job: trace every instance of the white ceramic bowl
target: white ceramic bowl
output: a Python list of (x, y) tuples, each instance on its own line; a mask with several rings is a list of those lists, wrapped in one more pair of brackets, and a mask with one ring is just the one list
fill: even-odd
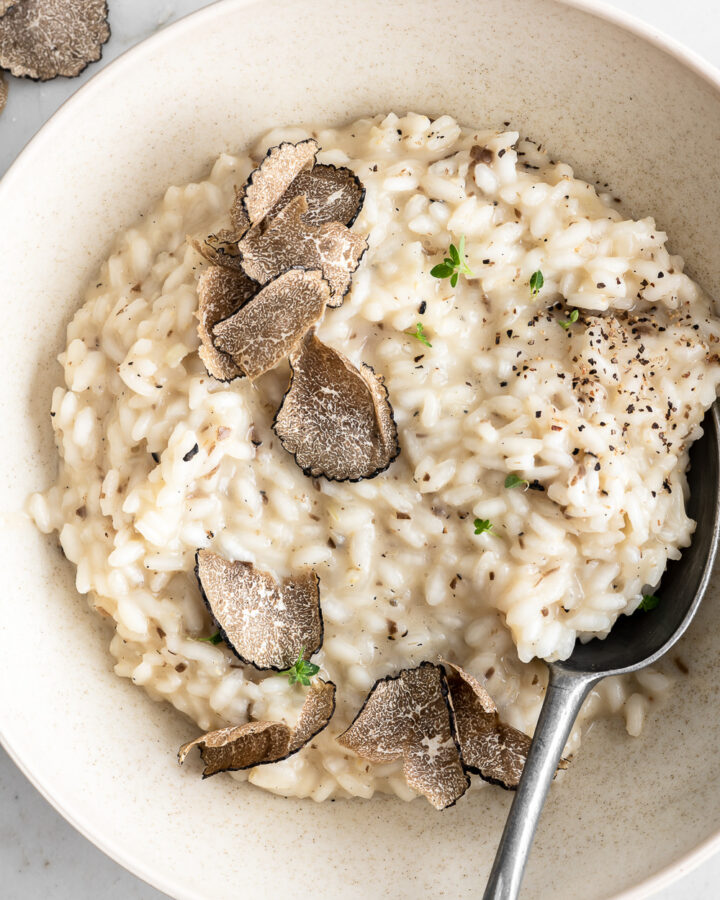
[[(441, 815), (420, 800), (409, 804), (385, 799), (330, 803), (284, 800), (222, 777), (203, 782), (175, 764), (174, 749), (189, 736), (184, 718), (113, 675), (104, 624), (74, 591), (73, 572), (53, 541), (39, 535), (22, 511), (27, 493), (50, 483), (56, 460), (48, 413), (65, 326), (116, 232), (130, 225), (170, 185), (203, 175), (219, 152), (243, 146), (272, 125), (312, 119), (332, 123), (384, 110), (450, 113), (469, 124), (508, 123), (540, 140), (582, 176), (610, 183), (636, 217), (654, 213), (694, 277), (719, 293), (720, 83), (714, 72), (672, 46), (654, 41), (638, 27), (549, 0), (228, 0), (188, 18), (135, 49), (93, 79), (40, 132), (0, 185), (0, 286), (4, 312), (0, 340), (3, 364), (1, 525), (0, 716), (4, 745), (40, 790), (83, 833), (136, 874), (178, 898), (264, 897), (290, 893), (324, 898), (479, 897), (511, 797), (500, 790), (484, 789)], [(720, 822), (720, 721), (714, 665), (720, 652), (720, 607), (711, 594), (678, 652), (690, 667), (667, 706), (649, 718), (643, 738), (631, 740), (618, 722), (594, 727), (566, 778), (553, 789), (528, 871), (524, 897), (566, 899), (643, 896), (716, 847)]]

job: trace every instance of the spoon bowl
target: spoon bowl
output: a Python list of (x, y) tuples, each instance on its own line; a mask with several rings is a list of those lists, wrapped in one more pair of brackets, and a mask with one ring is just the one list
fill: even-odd
[(687, 514), (697, 522), (692, 542), (679, 559), (669, 563), (657, 591), (661, 599), (659, 605), (649, 612), (620, 617), (606, 638), (577, 643), (571, 655), (564, 661), (550, 663), (548, 687), (525, 768), (506, 823), (483, 900), (513, 900), (518, 896), (525, 867), (544, 802), (570, 731), (583, 702), (592, 688), (604, 677), (634, 672), (655, 662), (673, 646), (689, 626), (707, 589), (716, 555), (720, 533), (720, 415), (717, 402), (705, 416), (703, 436), (691, 448), (687, 479), (690, 493), (686, 504)]

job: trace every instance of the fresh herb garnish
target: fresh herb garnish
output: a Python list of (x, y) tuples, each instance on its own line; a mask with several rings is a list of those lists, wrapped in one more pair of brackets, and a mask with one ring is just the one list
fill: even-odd
[(304, 648), (303, 646), (296, 661), (291, 668), (278, 673), (281, 676), (287, 676), (290, 685), (299, 683), (305, 686), (309, 686), (312, 678), (319, 672), (319, 666), (304, 659)]
[(573, 309), (569, 315), (569, 321), (560, 320), (559, 323), (563, 329), (568, 330), (571, 325), (578, 321), (579, 313), (578, 309)]
[(469, 267), (465, 258), (465, 236), (461, 235), (458, 247), (451, 243), (448, 250), (448, 256), (444, 258), (443, 262), (433, 267), (430, 274), (439, 279), (450, 278), (451, 286), (454, 288), (457, 284), (460, 274), (472, 277), (475, 275)]
[(201, 642), (207, 642), (216, 645), (222, 642), (222, 637), (219, 631), (207, 637), (195, 638), (196, 641)]
[(506, 489), (512, 489), (517, 487), (521, 485), (529, 486), (529, 482), (527, 479), (523, 479), (513, 473), (508, 475), (505, 480), (504, 485)]
[(660, 598), (652, 594), (644, 594), (641, 602), (637, 609), (647, 612), (656, 608), (660, 602)]
[(414, 337), (420, 341), (429, 348), (432, 348), (432, 345), (428, 339), (424, 332), (424, 328), (422, 323), (418, 322), (416, 325), (416, 328), (414, 332), (408, 331), (404, 333), (410, 336)]
[(544, 284), (544, 278), (543, 274), (539, 269), (531, 275), (529, 283), (531, 291), (531, 297), (536, 297)]
[(493, 526), (490, 520), (476, 518), (474, 521), (475, 535), (479, 535), (485, 533), (493, 533)]

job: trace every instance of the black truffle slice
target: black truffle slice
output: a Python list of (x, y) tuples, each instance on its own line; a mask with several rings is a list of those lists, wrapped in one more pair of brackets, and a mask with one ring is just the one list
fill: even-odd
[(280, 760), (288, 755), (291, 731), (284, 723), (262, 722), (253, 721), (239, 726), (234, 726), (207, 733), (183, 745), (178, 751), (178, 760), (181, 765), (192, 748), (199, 745), (202, 759), (205, 764), (203, 779), (219, 772), (236, 771)]
[(215, 326), (212, 333), (215, 347), (231, 358), (237, 368), (252, 380), (270, 370), (291, 353), (310, 328), (321, 320), (330, 297), (330, 289), (320, 270), (311, 271), (295, 268), (287, 271), (266, 285), (248, 303)]
[(232, 227), (232, 232), (237, 242), (250, 228), (250, 221), (244, 205), (245, 187), (241, 189), (236, 189), (235, 199), (230, 211)]
[[(509, 790), (517, 789), (531, 744), (531, 738), (523, 732), (500, 721), (497, 707), (486, 690), (473, 676), (453, 664), (445, 663), (449, 668), (447, 679), (454, 711), (457, 734), (465, 767), (485, 780)], [(567, 768), (567, 761), (562, 759), (559, 768)]]
[(203, 779), (219, 772), (236, 771), (283, 760), (297, 752), (327, 726), (335, 710), (335, 684), (319, 680), (309, 689), (294, 730), (283, 723), (255, 721), (207, 733), (183, 745), (178, 752), (178, 760), (181, 765), (191, 750), (198, 745), (204, 764)]
[(360, 180), (349, 168), (323, 164), (317, 164), (311, 169), (300, 173), (291, 184), (269, 213), (267, 218), (272, 219), (294, 198), (301, 195), (306, 197), (308, 208), (302, 218), (306, 224), (317, 227), (326, 223), (337, 222), (349, 227), (353, 224), (362, 208), (365, 195), (365, 190)]
[(202, 241), (192, 238), (188, 239), (193, 248), (204, 258), (215, 265), (245, 274), (242, 267), (242, 260), (238, 249), (236, 236), (230, 230), (225, 230), (209, 235)]
[(326, 727), (333, 715), (335, 710), (336, 685), (330, 681), (326, 682), (318, 679), (311, 685), (291, 737), (289, 747), (290, 754), (295, 752), (304, 746)]
[[(497, 707), (490, 694), (477, 678), (457, 665), (446, 660), (447, 659), (439, 658), (442, 664), (450, 669), (449, 675), (446, 673), (449, 685), (456, 687), (457, 691), (461, 690), (463, 686), (460, 682), (464, 683), (471, 689), (474, 696), (474, 701), (480, 711), (487, 714), (494, 714), (498, 713)], [(454, 692), (451, 689), (451, 698)]]
[(0, 68), (9, 69), (14, 76), (24, 76), (43, 81), (59, 76), (74, 77), (83, 71), (89, 63), (100, 58), (102, 45), (108, 40), (110, 33), (107, 21), (107, 3), (103, 0), (23, 0), (8, 9), (0, 18)]
[(323, 625), (320, 605), (318, 579), (315, 573), (309, 570), (279, 582), (271, 575), (246, 562), (229, 562), (208, 549), (196, 552), (196, 575), (204, 598), (219, 627), (223, 639), (241, 660), (260, 669), (286, 670), (294, 664), (301, 652), (308, 658), (321, 647), (323, 639)]
[(268, 150), (267, 155), (258, 168), (251, 173), (242, 192), (241, 202), (250, 226), (254, 226), (263, 220), (298, 175), (305, 169), (312, 168), (319, 146), (315, 140), (309, 139), (294, 144), (285, 142)]
[(268, 220), (267, 227), (251, 229), (238, 243), (243, 269), (249, 277), (264, 284), (293, 265), (309, 269), (320, 268), (332, 289), (331, 307), (340, 306), (350, 286), (352, 273), (356, 270), (367, 247), (367, 240), (361, 235), (353, 232), (339, 222), (326, 223), (317, 228), (305, 223), (303, 218), (309, 209), (306, 197), (302, 194), (291, 200), (273, 219)]
[(379, 680), (373, 687), (362, 708), (349, 728), (336, 739), (340, 744), (372, 762), (380, 764), (402, 759), (404, 774), (409, 785), (428, 799), (437, 810), (452, 806), (467, 790), (470, 780), (464, 769), (459, 749), (456, 743), (452, 709), (448, 700), (447, 684), (442, 667), (424, 661), (416, 668), (403, 670), (396, 675)]
[(243, 371), (237, 367), (230, 356), (225, 353), (213, 343), (213, 327), (244, 306), (258, 290), (258, 285), (239, 272), (217, 266), (209, 266), (200, 276), (197, 287), (198, 297), (198, 333), (201, 345), (198, 352), (209, 374), (220, 381), (228, 381), (241, 375)]
[(373, 477), (386, 469), (399, 453), (396, 425), (383, 381), (369, 366), (363, 364), (359, 370), (346, 357), (321, 342), (310, 331), (290, 357), (292, 372), (290, 385), (275, 419), (273, 426), (285, 449), (292, 454), (306, 475), (314, 476), (322, 475), (331, 480), (352, 481)]

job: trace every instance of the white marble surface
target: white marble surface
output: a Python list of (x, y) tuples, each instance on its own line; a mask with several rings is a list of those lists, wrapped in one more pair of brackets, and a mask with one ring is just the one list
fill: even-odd
[[(35, 900), (40, 897), (61, 900), (155, 900), (164, 896), (112, 862), (69, 825), (46, 803), (0, 748), (0, 896), (6, 900)], [(112, 37), (104, 49), (103, 60), (89, 67), (78, 79), (39, 84), (11, 79), (8, 106), (0, 118), (0, 175), (4, 173), (25, 144), (58, 107), (95, 72), (130, 47), (189, 12), (209, 4), (201, 0), (110, 0)], [(609, 0), (609, 4), (639, 17), (720, 66), (720, 6), (716, 0), (654, 0)], [(716, 900), (720, 895), (720, 854), (657, 895), (655, 900)]]

